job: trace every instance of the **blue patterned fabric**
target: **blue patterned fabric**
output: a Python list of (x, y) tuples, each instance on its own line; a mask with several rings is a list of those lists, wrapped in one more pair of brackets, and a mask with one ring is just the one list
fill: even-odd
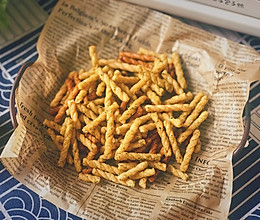
[[(251, 114), (252, 120), (249, 138), (249, 145), (238, 157), (233, 160), (234, 174), (232, 203), (231, 203), (229, 219), (233, 220), (240, 219), (260, 219), (260, 196), (259, 187), (260, 183), (259, 172), (260, 163), (259, 159), (260, 151), (260, 97), (259, 93), (260, 89), (260, 81), (252, 83), (250, 92), (249, 101), (251, 108)], [(66, 219), (82, 219), (59, 208), (36, 194), (12, 177), (0, 161), (0, 219)], [(12, 126), (9, 114), (9, 102), (11, 89), (17, 74), (23, 63), (30, 61), (35, 61), (37, 58), (36, 44), (43, 25), (41, 25), (16, 41), (0, 49), (0, 154), (14, 130)], [(250, 46), (260, 53), (260, 38), (239, 33), (235, 33), (237, 42)], [(229, 37), (229, 31), (184, 19), (184, 21), (207, 30), (215, 30), (220, 34)], [(55, 0), (46, 1), (40, 0), (36, 3), (48, 14), (56, 3)]]

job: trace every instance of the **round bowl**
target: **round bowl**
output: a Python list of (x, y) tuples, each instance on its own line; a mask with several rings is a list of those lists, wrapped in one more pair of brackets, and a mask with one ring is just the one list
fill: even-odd
[[(9, 102), (10, 111), (10, 115), (12, 124), (15, 129), (18, 125), (16, 117), (15, 102), (15, 91), (18, 86), (22, 76), (26, 69), (34, 63), (32, 62), (28, 62), (24, 64), (19, 71), (15, 80), (11, 91), (10, 104)], [(248, 102), (247, 102), (244, 109), (245, 120), (244, 121), (244, 132), (242, 136), (242, 138), (238, 146), (234, 151), (233, 154), (233, 158), (236, 158), (242, 151), (248, 139), (249, 135), (251, 119), (250, 112), (250, 106)]]

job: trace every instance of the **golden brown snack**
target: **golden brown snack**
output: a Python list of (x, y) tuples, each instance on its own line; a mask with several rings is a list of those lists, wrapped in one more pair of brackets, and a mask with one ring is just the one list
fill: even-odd
[(145, 62), (141, 60), (137, 60), (130, 57), (124, 55), (120, 55), (119, 57), (119, 61), (120, 60), (125, 63), (137, 65), (141, 65), (145, 67), (150, 68), (150, 69), (153, 68), (153, 65)]
[(182, 162), (180, 166), (180, 170), (185, 173), (188, 168), (189, 162), (196, 146), (198, 142), (200, 134), (200, 131), (198, 129), (194, 131), (192, 136), (187, 147), (186, 146), (186, 151)]
[[(140, 187), (146, 188), (148, 183), (154, 182), (160, 172), (168, 171), (187, 181), (188, 176), (186, 173), (191, 155), (195, 152), (199, 152), (201, 145), (198, 128), (203, 121), (208, 117), (208, 112), (204, 110), (209, 97), (200, 92), (192, 99), (193, 95), (187, 88), (187, 84), (178, 54), (174, 53), (170, 59), (167, 54), (161, 54), (142, 48), (136, 53), (122, 52), (118, 55), (122, 61), (98, 59), (95, 46), (89, 46), (90, 61), (93, 66), (87, 71), (82, 68), (79, 72), (71, 71), (50, 105), (54, 120), (44, 120), (44, 126), (49, 127), (47, 131), (53, 141), (60, 151), (58, 166), (64, 167), (65, 163), (74, 164), (76, 171), (80, 173), (78, 178), (86, 181), (96, 183), (100, 182), (100, 177), (128, 186), (135, 187), (135, 178)], [(179, 170), (172, 165), (168, 165), (174, 161), (181, 164)], [(179, 147), (186, 148), (181, 152)], [(185, 154), (181, 153), (186, 150)]]
[(97, 116), (93, 111), (88, 108), (87, 108), (82, 104), (78, 104), (76, 105), (78, 110), (83, 113), (89, 118), (93, 120), (97, 118)]
[(145, 139), (141, 139), (135, 142), (130, 143), (130, 144), (127, 149), (129, 151), (131, 151), (138, 148), (145, 147), (146, 146), (146, 142)]
[(53, 121), (51, 121), (47, 119), (45, 119), (43, 123), (45, 125), (52, 129), (57, 130), (55, 131), (60, 132), (61, 128), (61, 126), (55, 122)]
[(196, 106), (189, 116), (187, 118), (184, 124), (183, 125), (184, 127), (188, 127), (198, 116), (200, 113), (204, 108), (208, 101), (208, 97), (207, 96), (203, 96), (200, 101)]
[(128, 170), (136, 166), (138, 163), (134, 162), (120, 162), (122, 163), (118, 163), (118, 168), (120, 171), (121, 172), (127, 171)]
[(166, 105), (170, 104), (174, 104), (182, 102), (185, 102), (191, 100), (193, 96), (191, 92), (187, 92), (189, 93), (183, 93), (179, 95), (173, 96), (170, 98), (164, 101), (163, 104), (167, 104)]
[(101, 178), (99, 176), (95, 176), (90, 174), (87, 174), (79, 173), (78, 179), (81, 180), (88, 182), (91, 182), (96, 184), (100, 182)]
[(190, 105), (191, 108), (190, 111), (182, 112), (182, 113), (179, 117), (178, 119), (182, 122), (185, 122), (186, 118), (190, 113), (192, 109), (194, 109), (199, 102), (200, 100), (204, 95), (202, 92), (200, 92), (197, 94), (196, 95), (191, 102)]
[(194, 149), (194, 153), (198, 153), (201, 149), (201, 142), (199, 139)]
[(119, 119), (119, 120), (123, 125), (126, 121), (126, 120), (130, 118), (132, 114), (133, 115), (136, 111), (136, 110), (140, 105), (146, 101), (147, 97), (146, 96), (142, 96), (140, 97), (133, 102), (129, 107), (129, 108), (125, 110)]
[(83, 135), (84, 134), (77, 133), (77, 137), (80, 142), (86, 147), (87, 147), (90, 153), (87, 157), (90, 161), (90, 159), (92, 160), (97, 153), (98, 152), (98, 148), (97, 145), (96, 145)]
[(98, 65), (98, 60), (95, 45), (94, 47), (93, 45), (89, 47), (89, 53), (91, 60), (92, 65), (93, 67), (97, 67)]
[(163, 171), (166, 171), (167, 165), (164, 163), (156, 161), (148, 161), (149, 168), (150, 167)]
[(102, 96), (102, 95), (105, 90), (106, 86), (105, 82), (102, 82), (98, 84), (96, 91), (96, 95), (98, 96)]
[[(161, 75), (163, 79), (164, 87), (167, 92), (172, 93), (174, 88), (173, 89), (173, 84), (172, 82), (173, 80), (170, 74), (165, 70), (164, 69), (162, 73), (161, 74)], [(168, 65), (169, 67), (169, 62)]]
[(107, 73), (103, 72), (101, 68), (98, 68), (98, 73), (100, 78), (104, 83), (105, 81), (106, 86), (110, 86), (114, 94), (121, 100), (125, 102), (128, 102), (129, 100), (129, 98), (127, 94), (123, 91), (122, 90), (112, 79), (110, 79), (109, 75)]
[(50, 104), (50, 107), (54, 107), (58, 105), (64, 95), (66, 94), (67, 90), (67, 86), (66, 81), (61, 87), (57, 93), (56, 94), (54, 98)]
[(81, 172), (82, 168), (81, 163), (79, 152), (78, 143), (76, 137), (76, 131), (77, 130), (73, 129), (72, 137), (71, 140), (72, 150), (74, 165), (77, 172)]
[(147, 179), (145, 176), (143, 179), (142, 177), (139, 181), (139, 183), (138, 183), (141, 188), (145, 189), (146, 187)]
[(107, 121), (107, 128), (105, 137), (106, 139), (104, 147), (105, 146), (104, 154), (98, 159), (103, 160), (111, 159), (113, 156), (112, 152), (113, 148), (113, 141), (115, 132), (114, 117), (114, 113), (118, 108), (119, 107), (117, 103), (116, 104), (111, 106), (111, 108), (108, 108), (106, 119)]
[(121, 51), (119, 54), (119, 56), (125, 56), (138, 60), (153, 62), (155, 60), (155, 56), (151, 55), (142, 54), (138, 54), (130, 52), (125, 52)]
[(125, 172), (121, 173), (118, 177), (119, 180), (124, 180), (131, 176), (134, 176), (138, 172), (143, 170), (148, 166), (148, 162), (147, 161), (143, 161), (145, 162), (142, 162), (138, 164), (134, 167)]
[(151, 113), (151, 117), (155, 124), (159, 135), (163, 141), (162, 140), (163, 148), (163, 153), (166, 157), (170, 157), (172, 154), (172, 150), (171, 152), (170, 145), (169, 138), (168, 138), (164, 129), (163, 123), (159, 118), (158, 114), (156, 113)]
[(104, 111), (104, 107), (103, 107), (99, 105), (95, 105), (95, 103), (94, 102), (90, 102), (87, 104), (87, 108), (88, 108), (94, 112), (95, 114), (99, 115), (100, 114)]
[(173, 155), (174, 153), (175, 157), (177, 163), (181, 163), (182, 161), (182, 156), (180, 150), (178, 146), (177, 141), (174, 134), (171, 124), (169, 121), (165, 120), (163, 123), (166, 130), (167, 135), (171, 144)]
[(84, 158), (83, 161), (83, 165), (86, 166), (93, 168), (97, 168), (104, 171), (114, 174), (119, 175), (121, 173), (119, 169), (117, 167), (108, 165), (108, 164), (100, 162), (97, 160), (89, 160), (86, 158)]
[(93, 168), (92, 173), (97, 176), (102, 177), (106, 179), (116, 183), (120, 183), (127, 186), (134, 187), (135, 185), (135, 181), (130, 179), (121, 180), (117, 178), (119, 177), (114, 175), (114, 174), (106, 172), (96, 168)]
[(155, 174), (155, 172), (156, 172), (154, 168), (149, 168), (147, 169), (146, 169), (142, 171), (140, 171), (135, 174), (130, 176), (130, 178), (134, 180), (141, 179), (147, 177), (149, 177)]
[(136, 93), (143, 87), (147, 84), (148, 78), (144, 78), (142, 79), (132, 86), (130, 90), (130, 93), (135, 94)]
[(109, 66), (109, 67), (114, 69), (125, 70), (131, 72), (138, 72), (138, 67), (135, 65), (124, 63), (120, 61), (116, 60), (108, 60), (100, 59), (98, 62), (99, 65), (101, 66), (105, 66), (105, 65)]
[(137, 53), (142, 55), (146, 55), (156, 57), (159, 55), (157, 53), (151, 50), (149, 50), (145, 48), (141, 48), (143, 47), (139, 48), (138, 52)]
[(154, 105), (159, 105), (161, 104), (161, 100), (159, 96), (154, 92), (146, 85), (142, 87), (142, 91), (146, 93), (147, 96)]
[(186, 78), (185, 80), (184, 76), (180, 60), (179, 56), (175, 51), (172, 55), (172, 58), (175, 69), (175, 73), (177, 77), (177, 80), (180, 85), (182, 89), (186, 89), (187, 87)]
[(61, 150), (59, 159), (58, 164), (59, 167), (64, 167), (65, 163), (66, 163), (66, 159), (68, 154), (68, 150), (70, 146), (72, 135), (73, 126), (71, 121), (70, 120), (67, 124), (66, 131), (65, 129), (65, 133), (64, 137), (65, 136), (62, 149)]
[[(167, 54), (158, 54), (157, 57), (154, 62), (154, 66), (152, 70), (152, 71), (154, 74), (155, 75), (159, 73), (165, 69), (167, 69), (168, 63), (168, 61)], [(160, 78), (157, 78), (157, 80), (160, 80)], [(164, 83), (160, 84), (163, 85), (163, 84)]]
[(138, 129), (142, 122), (138, 117), (137, 119), (135, 119), (129, 130), (126, 134), (122, 142), (119, 147), (116, 151), (116, 155), (115, 157), (116, 159), (117, 155), (123, 152), (125, 152), (130, 144), (130, 143), (133, 139)]
[(189, 104), (174, 104), (170, 105), (147, 105), (145, 106), (145, 110), (148, 112), (163, 112), (180, 111), (189, 111), (191, 109)]
[(80, 103), (84, 98), (85, 97), (86, 97), (88, 90), (89, 89), (82, 89), (82, 91), (81, 89), (76, 97), (75, 102), (76, 103)]
[(186, 181), (188, 179), (188, 175), (180, 170), (175, 168), (174, 166), (170, 165), (167, 166), (167, 171), (172, 173), (174, 175), (181, 178), (182, 179)]
[(177, 139), (178, 143), (180, 143), (184, 142), (189, 135), (193, 133), (193, 131), (195, 131), (200, 125), (208, 116), (208, 112), (207, 111), (203, 111), (195, 121), (182, 133), (181, 133)]
[(161, 115), (160, 113), (160, 118), (161, 116), (162, 120), (166, 120), (170, 122), (173, 126), (179, 128), (183, 126), (183, 124), (179, 118), (177, 118), (177, 119), (172, 116), (171, 114), (167, 113), (162, 113)]
[(79, 72), (79, 79), (82, 80), (83, 80), (90, 77), (91, 75), (95, 74), (95, 68), (92, 68), (88, 71), (84, 71), (84, 70), (81, 72)]
[(155, 126), (154, 122), (150, 122), (150, 123), (140, 126), (139, 129), (141, 133), (145, 133), (151, 130), (154, 130), (156, 128), (156, 124)]
[(161, 154), (157, 154), (141, 153), (124, 152), (121, 153), (116, 155), (115, 154), (115, 159), (119, 161), (130, 160), (138, 160), (155, 161), (160, 161), (161, 157)]
[(82, 128), (83, 133), (87, 133), (91, 131), (89, 130), (92, 130), (102, 122), (106, 120), (106, 116), (107, 112), (105, 111), (103, 112), (96, 118), (87, 125), (86, 126)]
[(71, 93), (69, 93), (68, 97), (65, 101), (64, 105), (60, 108), (54, 119), (55, 122), (58, 123), (60, 122), (65, 114), (68, 107), (68, 101), (74, 99), (77, 95), (79, 91), (77, 84), (73, 89)]
[(164, 72), (162, 73), (162, 77), (165, 81), (164, 80), (164, 84), (169, 83), (171, 84), (169, 85), (172, 85), (174, 92), (179, 95), (185, 92), (183, 90), (180, 86), (176, 80), (172, 78), (172, 76), (166, 72)]
[(132, 84), (136, 84), (140, 79), (138, 77), (134, 76), (126, 76), (118, 75), (114, 75), (112, 79), (114, 81), (117, 83)]
[(78, 84), (78, 88), (81, 90), (86, 88), (92, 83), (98, 80), (99, 78), (99, 77), (98, 73), (96, 73), (92, 75), (82, 81)]
[(81, 128), (81, 124), (78, 117), (78, 114), (75, 102), (74, 100), (69, 100), (68, 103), (69, 110), (70, 112), (70, 116), (72, 120), (72, 122), (74, 126), (76, 129), (80, 129)]

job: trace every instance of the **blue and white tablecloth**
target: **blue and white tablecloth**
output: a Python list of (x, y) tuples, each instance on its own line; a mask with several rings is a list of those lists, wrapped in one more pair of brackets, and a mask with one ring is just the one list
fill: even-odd
[[(14, 5), (14, 1), (10, 1), (10, 5), (7, 11), (9, 15), (10, 22), (8, 27), (0, 27), (0, 153), (14, 130), (12, 126), (9, 114), (9, 102), (11, 89), (17, 74), (23, 63), (30, 61), (35, 61), (37, 58), (36, 43), (42, 28), (49, 14), (56, 3), (56, 0), (43, 1), (45, 0), (29, 0), (27, 1), (17, 1)], [(260, 151), (260, 82), (258, 81), (251, 84), (249, 100), (251, 108), (251, 125), (249, 137), (249, 144), (233, 162), (234, 179), (233, 184), (233, 195), (230, 210), (229, 219), (260, 219), (260, 179), (259, 175), (260, 161), (259, 157)], [(51, 203), (36, 194), (12, 177), (0, 161), (0, 219), (81, 219), (55, 206)], [(236, 42), (250, 46), (260, 53), (260, 38), (223, 29), (181, 18), (179, 18), (183, 21), (211, 32), (225, 37)], [(15, 14), (15, 18), (11, 16)]]

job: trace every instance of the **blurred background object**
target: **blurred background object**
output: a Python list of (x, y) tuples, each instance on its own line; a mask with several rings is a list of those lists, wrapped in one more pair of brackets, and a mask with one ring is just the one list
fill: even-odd
[(0, 0), (0, 28), (4, 28), (2, 27), (7, 26), (7, 19), (6, 12), (6, 8), (8, 1), (9, 0)]
[(125, 0), (125, 1), (136, 4), (144, 6), (167, 13), (173, 15), (195, 20), (201, 22), (229, 29), (235, 31), (244, 33), (259, 37), (260, 37), (260, 1), (258, 0), (194, 0), (179, 0), (175, 1), (171, 0)]
[(0, 48), (5, 46), (24, 36), (30, 32), (38, 28), (43, 25), (46, 20), (48, 15), (39, 5), (37, 1), (33, 0), (19, 1), (21, 0), (0, 0)]

